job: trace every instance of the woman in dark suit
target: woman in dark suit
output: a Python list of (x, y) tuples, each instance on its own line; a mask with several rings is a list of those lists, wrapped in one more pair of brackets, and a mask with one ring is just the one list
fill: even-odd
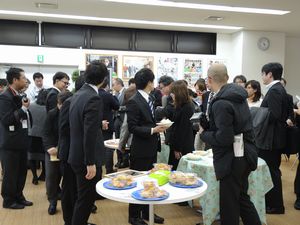
[(172, 126), (170, 138), (170, 147), (169, 164), (172, 165), (174, 170), (177, 168), (180, 158), (184, 155), (193, 151), (194, 149), (194, 140), (192, 124), (190, 121), (190, 119), (194, 112), (194, 108), (191, 102), (190, 98), (188, 94), (188, 89), (186, 85), (183, 81), (177, 81), (172, 84), (171, 90), (171, 94), (170, 94), (173, 99), (175, 108), (175, 112), (168, 118), (174, 122)]

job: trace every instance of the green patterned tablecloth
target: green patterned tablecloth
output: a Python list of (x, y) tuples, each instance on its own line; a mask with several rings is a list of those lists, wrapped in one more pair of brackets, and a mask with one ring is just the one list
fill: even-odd
[[(200, 204), (202, 208), (203, 221), (204, 225), (211, 225), (214, 221), (219, 212), (219, 183), (216, 179), (214, 170), (213, 166), (213, 162), (212, 158), (208, 158), (195, 161), (188, 160), (184, 155), (180, 161), (177, 170), (185, 172), (191, 172), (195, 173), (207, 183), (208, 187), (206, 194), (200, 198)], [(262, 222), (266, 224), (265, 207), (265, 195), (273, 186), (271, 177), (268, 166), (266, 165), (265, 161), (259, 158), (257, 170), (252, 172), (249, 176), (249, 185), (248, 192), (250, 196), (251, 200), (254, 204), (257, 210), (259, 215)]]

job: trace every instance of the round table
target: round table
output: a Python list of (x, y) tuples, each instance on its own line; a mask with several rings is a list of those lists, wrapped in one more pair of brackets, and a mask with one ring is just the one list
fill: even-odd
[(138, 204), (145, 204), (149, 205), (149, 224), (152, 225), (154, 224), (154, 205), (163, 204), (168, 204), (175, 203), (192, 200), (200, 197), (204, 195), (207, 189), (207, 185), (203, 180), (203, 186), (196, 188), (177, 188), (172, 186), (168, 183), (159, 187), (165, 190), (169, 193), (169, 197), (167, 199), (160, 201), (143, 201), (137, 200), (131, 197), (132, 192), (137, 191), (135, 190), (143, 189), (142, 182), (144, 179), (148, 179), (147, 175), (139, 177), (133, 179), (137, 182), (137, 187), (131, 189), (125, 190), (111, 190), (103, 187), (103, 183), (110, 180), (109, 178), (105, 178), (101, 180), (97, 183), (96, 188), (97, 193), (109, 199), (120, 202)]

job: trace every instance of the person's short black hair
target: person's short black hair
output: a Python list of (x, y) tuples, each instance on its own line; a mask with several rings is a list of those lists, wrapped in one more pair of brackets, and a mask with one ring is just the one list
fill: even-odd
[(243, 75), (238, 75), (234, 77), (233, 82), (234, 83), (236, 83), (236, 80), (239, 79), (244, 83), (248, 82), (247, 81), (246, 77)]
[(75, 82), (75, 93), (77, 91), (84, 85), (85, 81), (85, 75), (84, 74), (80, 74), (82, 75), (78, 76)]
[(142, 68), (144, 69), (139, 70), (135, 75), (136, 88), (139, 90), (141, 90), (145, 89), (148, 84), (149, 80), (151, 82), (153, 82), (155, 77), (151, 69), (147, 68)]
[(105, 77), (106, 77), (110, 74), (109, 73), (105, 64), (100, 62), (99, 60), (94, 60), (88, 65), (84, 74), (86, 83), (94, 85), (96, 85), (96, 86), (102, 83)]
[(105, 77), (100, 87), (101, 88), (106, 88), (109, 83), (108, 77)]
[(249, 84), (255, 91), (256, 89), (255, 95), (253, 99), (253, 102), (255, 102), (259, 101), (262, 95), (261, 91), (261, 87), (259, 82), (255, 80), (249, 80), (245, 85), (245, 87), (246, 89)]
[(124, 87), (124, 83), (122, 79), (120, 78), (115, 78), (114, 81), (121, 85), (123, 87)]
[(7, 86), (7, 80), (5, 79), (0, 79), (0, 87), (4, 87)]
[(40, 78), (44, 79), (43, 74), (39, 72), (37, 72), (33, 74), (33, 80)]
[(158, 83), (160, 84), (164, 84), (162, 85), (167, 86), (174, 82), (174, 79), (172, 77), (165, 75), (160, 77)]
[(48, 89), (41, 89), (38, 94), (36, 102), (38, 105), (46, 105), (46, 102), (47, 96), (50, 90)]
[(135, 79), (134, 78), (130, 78), (128, 82), (128, 85), (135, 84)]
[(57, 101), (59, 104), (63, 104), (65, 101), (66, 100), (73, 95), (73, 93), (69, 91), (64, 91), (66, 92), (60, 92), (57, 96)]
[(20, 79), (21, 73), (22, 72), (24, 72), (24, 70), (20, 68), (11, 67), (7, 72), (6, 70), (7, 77), (6, 75), (6, 80), (7, 80), (9, 84), (12, 84), (13, 83), (13, 79)]
[(56, 72), (54, 76), (53, 77), (53, 86), (56, 82), (57, 79), (59, 81), (65, 78), (68, 80), (70, 80), (69, 76), (65, 73), (63, 72)]
[(270, 71), (271, 72), (274, 80), (281, 80), (282, 75), (283, 71), (283, 68), (281, 64), (276, 62), (274, 62), (266, 64), (262, 67), (261, 72), (265, 72), (267, 75)]

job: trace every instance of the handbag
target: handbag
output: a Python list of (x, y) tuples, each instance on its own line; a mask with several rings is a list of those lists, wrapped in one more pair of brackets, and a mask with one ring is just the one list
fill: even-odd
[(295, 126), (291, 126), (293, 127), (287, 127), (287, 144), (285, 149), (283, 153), (284, 154), (290, 155), (299, 153), (300, 151), (300, 131), (299, 127)]

